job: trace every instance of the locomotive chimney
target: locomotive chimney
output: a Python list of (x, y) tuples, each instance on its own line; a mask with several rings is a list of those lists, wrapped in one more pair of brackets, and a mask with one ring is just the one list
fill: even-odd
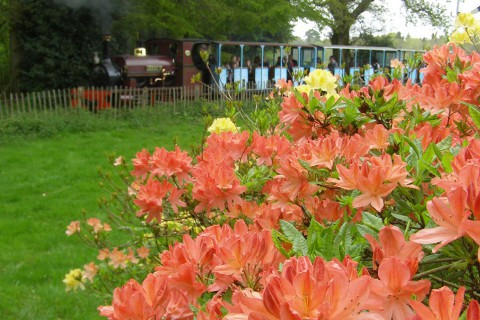
[(102, 59), (108, 59), (110, 58), (109, 49), (109, 44), (111, 40), (111, 36), (107, 35), (106, 34), (103, 38), (103, 44)]

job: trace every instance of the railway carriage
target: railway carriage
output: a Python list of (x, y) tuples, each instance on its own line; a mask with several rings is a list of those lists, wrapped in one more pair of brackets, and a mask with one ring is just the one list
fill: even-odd
[[(133, 55), (110, 56), (108, 47), (110, 38), (104, 37), (102, 57), (92, 69), (91, 80), (94, 89), (76, 89), (72, 91), (74, 105), (82, 105), (97, 109), (109, 108), (135, 99), (128, 90), (112, 93), (111, 87), (129, 88), (187, 87), (191, 85), (192, 78), (200, 73), (200, 81), (219, 90), (226, 90), (228, 82), (235, 83), (242, 89), (269, 90), (279, 79), (290, 79), (297, 83), (303, 76), (318, 68), (325, 68), (329, 56), (335, 56), (339, 66), (334, 73), (342, 78), (346, 75), (360, 75), (363, 82), (367, 84), (373, 73), (372, 68), (365, 67), (377, 61), (384, 67), (390, 67), (390, 61), (394, 59), (402, 60), (415, 55), (419, 51), (407, 49), (395, 49), (387, 47), (346, 46), (255, 42), (223, 41), (215, 41), (200, 39), (184, 39), (158, 38), (146, 40), (145, 47), (135, 48)], [(409, 77), (414, 81), (421, 80), (422, 76), (417, 68), (409, 71)], [(231, 68), (229, 62), (233, 56), (238, 57), (238, 63)], [(150, 101), (154, 102), (158, 97), (152, 96)]]

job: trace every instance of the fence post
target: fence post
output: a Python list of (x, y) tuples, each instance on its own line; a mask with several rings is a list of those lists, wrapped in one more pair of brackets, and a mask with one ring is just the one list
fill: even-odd
[[(61, 104), (63, 101), (63, 110), (67, 112), (68, 112), (72, 111), (69, 109), (71, 109), (68, 103), (67, 102), (67, 95), (70, 91), (72, 89), (64, 89), (60, 91), (63, 98), (61, 102), (60, 100)], [(69, 100), (71, 103), (71, 98)]]
[(13, 98), (13, 94), (11, 92), (10, 94), (10, 104), (11, 116), (15, 115), (14, 114)]
[(43, 95), (43, 105), (45, 115), (47, 113), (47, 109), (46, 96), (45, 91), (43, 91), (41, 95), (41, 98)]

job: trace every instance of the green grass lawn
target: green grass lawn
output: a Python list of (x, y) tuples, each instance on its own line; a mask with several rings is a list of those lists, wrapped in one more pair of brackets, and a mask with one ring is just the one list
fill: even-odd
[[(66, 293), (62, 279), (70, 269), (79, 268), (95, 258), (95, 252), (81, 244), (76, 238), (65, 236), (65, 229), (69, 222), (81, 218), (82, 208), (94, 215), (98, 211), (97, 200), (102, 194), (97, 173), (99, 168), (109, 168), (107, 154), (122, 155), (131, 160), (135, 153), (145, 147), (151, 150), (156, 146), (173, 147), (173, 138), (177, 137), (177, 143), (184, 148), (199, 142), (202, 130), (202, 121), (165, 115), (154, 118), (144, 117), (138, 123), (102, 120), (104, 125), (97, 119), (85, 121), (100, 122), (86, 130), (59, 130), (57, 124), (44, 138), (30, 134), (22, 136), (10, 135), (0, 140), (0, 319), (98, 319), (96, 307), (105, 302), (89, 292)], [(85, 118), (92, 118), (96, 115), (89, 115)]]

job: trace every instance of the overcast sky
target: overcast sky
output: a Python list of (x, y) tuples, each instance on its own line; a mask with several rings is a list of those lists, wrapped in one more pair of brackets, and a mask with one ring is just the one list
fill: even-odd
[[(383, 34), (400, 31), (404, 37), (405, 36), (410, 33), (410, 36), (420, 38), (430, 38), (433, 32), (437, 32), (443, 34), (442, 30), (419, 24), (415, 24), (411, 23), (406, 25), (405, 12), (401, 4), (401, 0), (385, 0), (389, 9), (389, 13), (385, 13), (385, 25), (381, 26), (383, 30), (379, 33)], [(303, 38), (305, 37), (305, 32), (316, 27), (316, 23), (299, 21), (294, 28), (294, 35)], [(460, 0), (459, 8), (459, 12), (469, 12), (480, 5), (480, 0)], [(439, 2), (445, 4), (453, 25), (457, 4), (457, 0), (436, 0)], [(328, 33), (324, 32), (321, 36), (326, 37)], [(480, 18), (480, 13), (476, 13), (477, 18)]]

